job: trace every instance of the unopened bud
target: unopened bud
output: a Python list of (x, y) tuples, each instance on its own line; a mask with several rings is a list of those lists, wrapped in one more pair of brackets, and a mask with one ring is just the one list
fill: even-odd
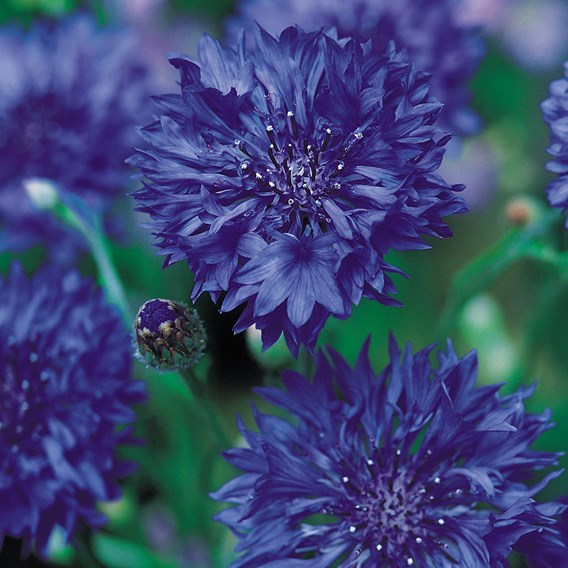
[(541, 205), (534, 199), (529, 196), (520, 196), (510, 200), (506, 207), (505, 214), (507, 220), (512, 226), (522, 227), (534, 221), (537, 217), (541, 215)]
[(190, 368), (196, 365), (202, 357), (206, 344), (206, 333), (202, 322), (196, 310), (188, 307), (181, 303), (163, 299), (153, 299), (144, 303), (140, 309), (134, 324), (135, 336), (139, 351), (143, 359), (149, 364), (164, 370)]
[(50, 180), (42, 178), (30, 178), (23, 181), (24, 188), (28, 196), (35, 207), (40, 210), (50, 210), (58, 203), (58, 196), (57, 191), (54, 185)]

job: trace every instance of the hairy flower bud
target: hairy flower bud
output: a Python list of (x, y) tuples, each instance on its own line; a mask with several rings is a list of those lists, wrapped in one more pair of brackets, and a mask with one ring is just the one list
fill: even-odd
[(196, 310), (190, 308), (183, 304), (164, 299), (153, 299), (144, 303), (140, 309), (134, 324), (136, 341), (140, 355), (148, 364), (165, 370), (170, 369), (190, 368), (196, 365), (202, 357), (206, 344), (206, 333), (202, 322)]

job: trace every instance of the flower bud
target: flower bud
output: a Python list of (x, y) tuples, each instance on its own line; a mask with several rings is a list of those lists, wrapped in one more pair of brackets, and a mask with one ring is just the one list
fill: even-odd
[(188, 307), (184, 304), (163, 299), (153, 299), (144, 303), (140, 309), (134, 324), (135, 336), (139, 352), (146, 363), (164, 370), (187, 368), (195, 366), (201, 358), (206, 345), (206, 333), (202, 322), (196, 310)]

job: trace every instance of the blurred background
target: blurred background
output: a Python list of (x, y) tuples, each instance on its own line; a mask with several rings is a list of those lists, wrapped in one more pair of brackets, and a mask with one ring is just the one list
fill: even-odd
[[(394, 276), (404, 308), (388, 308), (364, 299), (348, 321), (328, 320), (317, 346), (331, 345), (352, 362), (369, 333), (376, 370), (387, 364), (387, 336), (391, 330), (402, 344), (409, 340), (415, 349), (451, 336), (460, 355), (476, 348), (480, 357), (479, 382), (503, 382), (505, 392), (538, 380), (537, 394), (528, 401), (532, 412), (550, 408), (557, 426), (538, 441), (541, 449), (568, 451), (568, 273), (519, 247), (528, 230), (549, 213), (544, 188), (554, 177), (545, 170), (549, 132), (541, 117), (540, 104), (548, 95), (549, 83), (563, 75), (563, 63), (568, 57), (568, 0), (465, 0), (462, 21), (481, 26), (487, 52), (471, 85), (473, 106), (484, 122), (480, 134), (451, 142), (441, 170), (450, 182), (466, 184), (465, 197), (472, 212), (448, 220), (455, 237), (433, 242), (430, 250), (390, 254), (390, 260), (412, 277)], [(49, 562), (30, 557), (21, 561), (19, 542), (7, 538), (0, 553), (0, 566), (106, 566), (110, 568), (224, 568), (229, 564), (235, 542), (227, 530), (210, 519), (220, 507), (206, 496), (233, 475), (222, 459), (200, 411), (177, 374), (159, 375), (138, 363), (134, 372), (148, 382), (150, 402), (139, 410), (138, 432), (148, 443), (126, 453), (140, 464), (137, 472), (124, 482), (124, 497), (117, 503), (101, 505), (111, 522), (91, 539), (92, 555), (80, 555), (54, 534)], [(221, 38), (225, 19), (234, 12), (233, 0), (1, 0), (0, 25), (27, 27), (38, 19), (57, 19), (74, 10), (93, 12), (101, 25), (119, 24), (131, 28), (140, 40), (142, 53), (152, 70), (156, 93), (178, 92), (176, 72), (166, 61), (165, 52), (196, 53), (197, 40), (204, 32)], [(231, 328), (238, 314), (220, 314), (208, 298), (202, 297), (197, 304), (209, 334), (209, 349), (197, 372), (204, 378), (225, 424), (235, 432), (235, 412), (250, 418), (251, 385), (275, 381), (283, 367), (301, 367), (280, 343), (263, 354), (254, 330), (234, 337)], [(162, 259), (155, 254), (148, 232), (138, 226), (145, 220), (128, 194), (137, 187), (134, 179), (115, 206), (121, 225), (112, 242), (112, 254), (134, 307), (153, 297), (187, 301), (193, 280), (183, 263), (162, 271)], [(31, 272), (47, 257), (41, 244), (25, 252), (0, 254), (0, 270), (4, 275), (16, 255)], [(566, 251), (566, 234), (560, 214), (555, 222), (543, 229), (541, 242), (557, 251)], [(552, 499), (568, 493), (565, 475), (551, 482), (539, 498)], [(82, 274), (96, 274), (95, 266), (87, 253), (76, 261)], [(522, 559), (513, 559), (513, 565), (522, 566)]]

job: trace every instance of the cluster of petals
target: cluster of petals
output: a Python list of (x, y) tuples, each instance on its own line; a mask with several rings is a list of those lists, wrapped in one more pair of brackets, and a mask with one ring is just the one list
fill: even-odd
[(551, 205), (564, 210), (568, 208), (568, 61), (564, 67), (564, 77), (553, 81), (550, 86), (550, 96), (541, 105), (544, 119), (550, 128), (551, 143), (547, 151), (554, 159), (547, 164), (547, 168), (559, 176), (547, 186), (548, 199)]
[(479, 119), (469, 106), (471, 96), (467, 85), (474, 75), (485, 51), (479, 27), (464, 22), (462, 16), (466, 2), (459, 0), (355, 0), (347, 4), (344, 0), (239, 0), (236, 15), (228, 20), (227, 35), (233, 38), (237, 37), (242, 26), (251, 30), (256, 22), (276, 36), (288, 25), (298, 25), (308, 31), (336, 29), (340, 37), (353, 37), (363, 42), (371, 38), (384, 44), (392, 40), (399, 49), (406, 49), (412, 61), (420, 69), (431, 73), (432, 93), (445, 105), (440, 117), (444, 127), (454, 133), (463, 135), (475, 133), (480, 127)]
[(542, 472), (555, 464), (559, 455), (530, 449), (531, 444), (550, 427), (549, 412), (534, 415), (524, 410), (524, 401), (534, 390), (531, 386), (504, 397), (498, 393), (501, 385), (476, 386), (477, 358), (474, 351), (459, 359), (448, 340), (446, 351), (437, 351), (438, 366), (432, 364), (433, 345), (413, 354), (409, 345), (402, 353), (391, 338), (389, 364), (378, 376), (370, 365), (367, 342), (352, 369), (339, 354), (330, 349), (328, 358), (319, 352), (313, 381), (291, 370), (282, 375), (284, 388), (258, 388), (257, 393), (280, 410), (272, 415), (255, 410), (256, 432), (239, 423), (246, 445), (225, 452), (226, 459), (243, 473), (213, 494), (213, 498), (235, 504), (216, 517), (237, 535), (239, 555), (232, 568), (253, 568), (282, 566), (320, 568), (369, 568), (377, 566), (482, 567), (502, 568), (519, 541), (525, 550), (544, 539), (560, 546), (554, 520), (566, 507), (557, 503), (537, 504), (533, 498), (560, 471)]
[(153, 97), (160, 118), (140, 131), (147, 144), (129, 161), (141, 170), (144, 186), (134, 194), (141, 209), (151, 215), (150, 227), (167, 264), (185, 259), (196, 276), (192, 299), (207, 291), (225, 312), (246, 305), (234, 329), (239, 332), (254, 324), (261, 330), (264, 348), (272, 345), (282, 333), (294, 355), (302, 343), (311, 349), (329, 315), (345, 319), (362, 297), (393, 305), (395, 288), (389, 274), (398, 270), (383, 259), (388, 250), (427, 248), (423, 236), (447, 237), (451, 232), (441, 217), (466, 210), (457, 192), (463, 187), (449, 185), (436, 172), (450, 136), (434, 124), (442, 105), (429, 94), (429, 78), (392, 47), (337, 39), (322, 32), (306, 32), (290, 26), (277, 39), (258, 27), (252, 35), (253, 47), (244, 35), (234, 47), (224, 47), (206, 35), (199, 45), (199, 61), (173, 55), (169, 61), (180, 70), (181, 93)]
[(132, 405), (145, 399), (144, 383), (132, 380), (129, 334), (116, 310), (107, 304), (101, 292), (94, 289), (92, 283), (72, 272), (63, 275), (56, 268), (45, 268), (28, 280), (19, 264), (14, 264), (8, 278), (0, 281), (0, 377), (0, 528), (0, 543), (5, 536), (22, 538), (26, 551), (34, 547), (39, 554), (44, 554), (54, 528), (59, 527), (65, 538), (71, 539), (79, 527), (100, 527), (107, 519), (98, 509), (98, 502), (118, 499), (121, 493), (118, 481), (132, 471), (134, 465), (116, 457), (117, 446), (135, 443), (130, 425), (136, 419)]
[(146, 67), (137, 55), (134, 36), (126, 30), (113, 28), (101, 29), (90, 15), (78, 14), (59, 21), (39, 21), (25, 31), (16, 26), (0, 28), (0, 250), (24, 249), (42, 242), (49, 246), (54, 258), (63, 260), (74, 247), (70, 237), (62, 241), (63, 229), (52, 220), (48, 214), (38, 212), (27, 198), (25, 191), (26, 182), (36, 179), (47, 180), (62, 191), (82, 198), (92, 207), (104, 210), (109, 209), (111, 198), (125, 192), (128, 176), (124, 162), (136, 138), (134, 126), (145, 113), (151, 88)]

